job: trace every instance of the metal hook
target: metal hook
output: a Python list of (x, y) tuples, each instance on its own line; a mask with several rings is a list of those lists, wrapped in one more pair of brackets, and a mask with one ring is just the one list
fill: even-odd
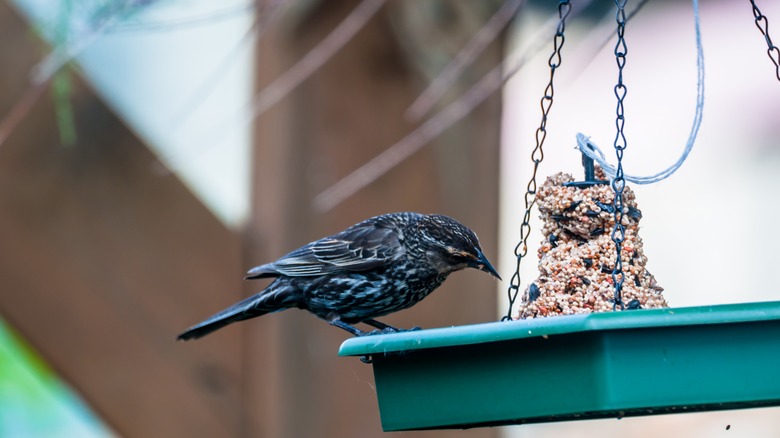
[[(597, 185), (605, 185), (610, 183), (606, 180), (595, 180), (595, 169), (594, 160), (582, 152), (582, 165), (584, 169), (584, 181), (575, 181), (564, 183), (563, 186), (570, 187), (585, 188)], [(591, 147), (589, 143), (587, 147)]]

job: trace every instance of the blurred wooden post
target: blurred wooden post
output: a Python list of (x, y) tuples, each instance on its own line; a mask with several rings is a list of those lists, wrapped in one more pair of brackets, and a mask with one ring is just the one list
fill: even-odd
[[(120, 437), (206, 437), (239, 436), (242, 407), (239, 339), (228, 337), (187, 344), (174, 341), (178, 331), (220, 308), (228, 294), (240, 299), (242, 266), (240, 239), (216, 219), (176, 177), (155, 172), (155, 155), (74, 75), (73, 107), (78, 140), (71, 148), (60, 145), (52, 99), (46, 91), (0, 149), (0, 316), (19, 332)], [(5, 116), (28, 87), (28, 75), (41, 52), (28, 27), (6, 2), (0, 2), (0, 52), (4, 58), (0, 76), (0, 115)]]
[[(304, 243), (337, 231), (367, 217), (392, 211), (438, 212), (451, 215), (474, 228), (490, 258), (496, 259), (500, 98), (495, 96), (420, 152), (335, 209), (326, 213), (314, 211), (311, 202), (314, 196), (410, 132), (415, 126), (404, 121), (403, 112), (420, 90), (388, 23), (387, 9), (382, 11), (339, 53), (283, 101), (257, 120), (255, 138), (253, 216), (248, 232), (247, 267), (271, 260)], [(336, 357), (338, 346), (348, 335), (301, 311), (288, 311), (246, 323), (245, 398), (258, 406), (247, 410), (246, 436), (382, 437), (370, 367), (356, 360)], [(495, 281), (481, 272), (456, 273), (445, 285), (417, 307), (386, 318), (393, 325), (434, 327), (495, 320)], [(268, 84), (330, 32), (358, 2), (320, 2), (296, 27), (274, 28), (260, 41), (257, 64), (258, 87)], [(501, 44), (494, 44), (478, 62), (478, 71), (484, 73), (498, 63), (502, 55)], [(464, 431), (463, 437), (493, 437), (495, 429)], [(448, 436), (450, 432), (426, 432), (425, 437)], [(265, 284), (252, 284), (251, 294)]]

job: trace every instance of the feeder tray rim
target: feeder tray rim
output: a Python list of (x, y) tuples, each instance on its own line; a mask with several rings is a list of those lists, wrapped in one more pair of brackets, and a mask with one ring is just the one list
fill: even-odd
[(338, 356), (359, 356), (487, 343), (585, 332), (690, 326), (732, 323), (756, 322), (780, 319), (780, 301), (744, 303), (672, 308), (643, 309), (615, 312), (601, 312), (499, 322), (495, 322), (375, 335), (352, 338), (343, 342), (338, 352)]

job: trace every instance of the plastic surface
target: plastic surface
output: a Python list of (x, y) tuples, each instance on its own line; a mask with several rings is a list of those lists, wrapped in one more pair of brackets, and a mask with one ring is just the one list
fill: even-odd
[(383, 429), (387, 431), (434, 428), (453, 428), (667, 413), (780, 405), (780, 302), (726, 305), (602, 313), (473, 325), (349, 339), (342, 344), (339, 355), (372, 356)]

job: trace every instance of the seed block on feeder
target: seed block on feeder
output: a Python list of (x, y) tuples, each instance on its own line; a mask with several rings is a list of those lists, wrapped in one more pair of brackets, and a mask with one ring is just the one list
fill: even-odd
[[(606, 184), (577, 187), (563, 185), (574, 180), (571, 174), (559, 173), (549, 177), (537, 191), (536, 202), (541, 212), (543, 239), (539, 252), (539, 277), (524, 290), (515, 318), (519, 319), (581, 313), (612, 311), (615, 291), (612, 274), (616, 261), (616, 252), (612, 234), (615, 223), (613, 202), (614, 193), (610, 185)], [(623, 195), (625, 238), (622, 245), (623, 279), (622, 300), (627, 309), (668, 307), (660, 286), (646, 268), (647, 258), (644, 254), (642, 241), (638, 234), (639, 224), (642, 215), (636, 204), (635, 195), (629, 187), (625, 187)], [(604, 179), (604, 172), (596, 166), (595, 172), (598, 179)]]

